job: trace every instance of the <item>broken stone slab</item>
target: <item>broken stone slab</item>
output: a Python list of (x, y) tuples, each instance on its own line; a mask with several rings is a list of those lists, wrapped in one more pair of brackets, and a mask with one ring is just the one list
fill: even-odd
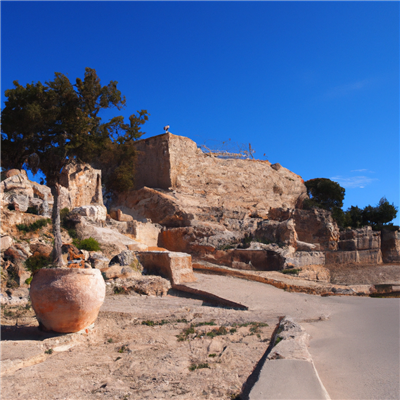
[(159, 275), (171, 281), (172, 285), (197, 281), (193, 274), (191, 255), (185, 253), (164, 251), (138, 251), (138, 256), (139, 262), (143, 265), (145, 274), (154, 275)]
[(107, 283), (107, 294), (115, 294), (115, 292), (124, 293), (129, 293), (132, 291), (142, 295), (159, 296), (166, 296), (168, 292), (171, 287), (170, 281), (159, 276), (143, 276), (139, 274), (132, 278), (128, 278), (124, 279), (118, 278), (112, 281)]

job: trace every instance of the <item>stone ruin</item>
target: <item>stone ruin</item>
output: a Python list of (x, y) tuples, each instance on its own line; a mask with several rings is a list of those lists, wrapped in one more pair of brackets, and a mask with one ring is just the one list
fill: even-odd
[(194, 260), (214, 263), (240, 269), (277, 270), (288, 268), (300, 268), (308, 265), (365, 264), (379, 264), (388, 259), (399, 262), (398, 236), (384, 240), (385, 245), (381, 245), (381, 233), (372, 231), (370, 227), (341, 232), (328, 211), (320, 209), (306, 210), (302, 209), (303, 200), (308, 198), (302, 178), (278, 164), (253, 159), (219, 158), (201, 151), (193, 141), (188, 138), (168, 133), (137, 141), (136, 146), (138, 155), (135, 170), (136, 188), (127, 193), (121, 194), (114, 199), (110, 207), (113, 212), (123, 213), (139, 221), (149, 221), (161, 227), (158, 239), (158, 246), (169, 250), (190, 253)]
[[(70, 267), (81, 268), (100, 268), (107, 280), (132, 279), (132, 287), (148, 287), (153, 293), (166, 293), (168, 287), (193, 281), (192, 262), (200, 268), (206, 264), (251, 271), (276, 271), (296, 268), (321, 267), (341, 265), (400, 263), (400, 231), (374, 232), (370, 227), (340, 232), (329, 211), (320, 209), (304, 210), (302, 205), (308, 194), (302, 178), (280, 165), (252, 159), (221, 158), (202, 152), (191, 139), (168, 133), (136, 142), (137, 158), (135, 169), (136, 188), (127, 193), (121, 193), (113, 199), (107, 210), (103, 203), (101, 172), (87, 165), (72, 164), (63, 171), (61, 208), (70, 208), (69, 219), (74, 223), (79, 239), (92, 237), (101, 244), (102, 252), (87, 252), (76, 249), (67, 233), (63, 232), (63, 256)], [(17, 240), (18, 234), (16, 224), (29, 224), (50, 215), (53, 199), (49, 187), (29, 181), (25, 171), (13, 170), (6, 172), (0, 185), (1, 205), (1, 252), (4, 270), (15, 276), (21, 287), (30, 275), (22, 265), (30, 255), (50, 255), (52, 249), (51, 240), (32, 234), (28, 242)], [(137, 279), (143, 270), (167, 278), (138, 284)], [(116, 264), (115, 257), (123, 254)]]

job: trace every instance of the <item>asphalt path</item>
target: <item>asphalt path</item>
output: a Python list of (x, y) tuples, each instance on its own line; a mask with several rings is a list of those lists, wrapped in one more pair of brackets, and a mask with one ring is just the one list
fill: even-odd
[(278, 316), (289, 315), (302, 325), (311, 336), (309, 349), (320, 378), (332, 400), (365, 400), (369, 399), (380, 400), (400, 399), (400, 370), (399, 366), (400, 352), (400, 299), (388, 299), (346, 296), (323, 297), (297, 293), (290, 293), (262, 283), (221, 276), (195, 274), (198, 279), (192, 286), (245, 305), (252, 311), (258, 310), (261, 315)]
[(301, 324), (311, 336), (309, 350), (319, 375), (331, 398), (339, 400), (348, 399), (376, 399), (381, 400), (400, 399), (400, 391), (399, 384), (400, 378), (399, 365), (400, 351), (399, 346), (400, 336), (399, 327), (400, 299), (337, 297), (328, 299), (334, 311), (329, 320), (315, 323)]

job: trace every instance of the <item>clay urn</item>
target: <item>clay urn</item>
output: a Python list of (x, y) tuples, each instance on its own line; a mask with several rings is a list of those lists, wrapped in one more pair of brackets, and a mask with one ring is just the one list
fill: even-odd
[(55, 268), (42, 268), (33, 277), (30, 288), (30, 295), (33, 309), (39, 322), (40, 326), (46, 330), (64, 333), (68, 333), (77, 332), (91, 325), (97, 318), (99, 310), (105, 298), (105, 283), (99, 269)]

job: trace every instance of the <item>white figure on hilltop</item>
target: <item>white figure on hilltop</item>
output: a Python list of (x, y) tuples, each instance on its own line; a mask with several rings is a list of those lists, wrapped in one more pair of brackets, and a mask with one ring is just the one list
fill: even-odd
[(169, 130), (170, 126), (168, 125), (164, 127), (165, 133), (170, 133)]

